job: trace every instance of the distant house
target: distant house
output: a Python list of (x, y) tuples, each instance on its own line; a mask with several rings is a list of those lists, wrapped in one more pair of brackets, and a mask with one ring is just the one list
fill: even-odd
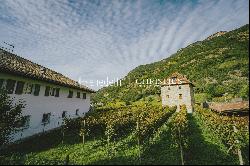
[(192, 113), (193, 112), (194, 104), (194, 94), (193, 89), (194, 85), (184, 76), (176, 72), (177, 73), (173, 73), (169, 78), (164, 79), (162, 86), (161, 84), (161, 89), (162, 105), (165, 106), (177, 106), (177, 111), (180, 111), (180, 107), (183, 105), (185, 105), (188, 113)]
[(4, 50), (0, 49), (0, 87), (6, 90), (9, 96), (13, 98), (15, 102), (19, 100), (25, 101), (26, 106), (23, 111), (24, 121), (20, 122), (20, 131), (11, 135), (12, 137), (11, 141), (15, 141), (35, 134), (53, 129), (61, 126), (64, 118), (66, 117), (71, 118), (82, 116), (90, 109), (90, 94), (95, 92), (92, 90), (85, 86), (81, 85), (75, 81), (68, 78), (59, 73), (32, 62), (28, 60)]

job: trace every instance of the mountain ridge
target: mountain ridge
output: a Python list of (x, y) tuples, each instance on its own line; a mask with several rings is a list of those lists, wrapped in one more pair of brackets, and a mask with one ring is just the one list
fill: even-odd
[(248, 66), (249, 62), (248, 52), (249, 38), (249, 24), (248, 24), (228, 32), (220, 31), (211, 35), (203, 41), (198, 41), (178, 50), (178, 51), (167, 58), (148, 64), (138, 66), (132, 70), (123, 78), (123, 85), (119, 87), (111, 86), (100, 89), (93, 97), (93, 102), (101, 102), (103, 103), (119, 101), (130, 102), (136, 101), (149, 96), (157, 97), (160, 91), (159, 87), (139, 87), (136, 83), (136, 81), (141, 81), (146, 78), (157, 79), (155, 78), (162, 79), (168, 76), (173, 72), (177, 71), (188, 76), (189, 79), (194, 82), (197, 86), (195, 90), (197, 95), (201, 95), (204, 100), (211, 100), (214, 98), (223, 97), (224, 94), (229, 94), (229, 98), (238, 97), (249, 98), (248, 87), (247, 88), (249, 77), (249, 70)]

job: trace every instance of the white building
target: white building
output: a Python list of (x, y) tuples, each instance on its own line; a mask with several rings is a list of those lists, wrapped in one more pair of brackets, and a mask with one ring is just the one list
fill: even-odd
[(90, 94), (95, 92), (94, 91), (56, 72), (18, 56), (1, 49), (0, 50), (0, 88), (6, 89), (9, 95), (13, 98), (16, 103), (19, 100), (23, 100), (26, 105), (23, 111), (23, 115), (25, 119), (20, 125), (20, 131), (13, 134), (10, 139), (12, 142), (29, 136), (56, 128), (61, 126), (64, 117), (75, 118), (80, 116), (84, 116), (85, 113), (89, 111), (90, 105)]
[(193, 89), (194, 85), (184, 76), (176, 72), (177, 73), (173, 73), (169, 78), (165, 79), (164, 80), (162, 86), (161, 84), (161, 89), (162, 105), (165, 106), (177, 106), (177, 111), (180, 111), (180, 107), (183, 105), (185, 105), (188, 113), (192, 113), (193, 112), (194, 104), (194, 94)]

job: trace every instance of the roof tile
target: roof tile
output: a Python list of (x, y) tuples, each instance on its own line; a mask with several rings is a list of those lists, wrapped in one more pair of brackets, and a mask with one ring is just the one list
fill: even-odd
[[(28, 60), (9, 52), (2, 49), (0, 49), (0, 67), (1, 71), (5, 72), (19, 75), (35, 79), (49, 82), (64, 86), (65, 86), (82, 90), (90, 92), (95, 92), (95, 91), (83, 85), (81, 85), (77, 82), (59, 73), (32, 62)], [(45, 73), (44, 71), (40, 69), (45, 69)]]

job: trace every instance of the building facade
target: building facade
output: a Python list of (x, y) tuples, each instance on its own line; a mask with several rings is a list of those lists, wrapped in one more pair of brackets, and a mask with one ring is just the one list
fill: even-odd
[(10, 135), (10, 141), (12, 142), (43, 132), (56, 128), (61, 126), (64, 118), (74, 118), (82, 116), (89, 111), (90, 105), (90, 94), (95, 92), (94, 91), (85, 86), (78, 84), (77, 82), (66, 77), (61, 74), (13, 54), (0, 49), (0, 88), (5, 90), (15, 103), (19, 101), (24, 101), (25, 107), (22, 112), (24, 119), (18, 126), (18, 131)]
[(162, 105), (164, 106), (168, 106), (172, 107), (173, 106), (177, 106), (177, 111), (180, 111), (181, 106), (184, 105), (186, 106), (187, 110), (188, 113), (192, 113), (194, 108), (194, 94), (193, 89), (194, 85), (184, 76), (176, 72), (177, 73), (173, 73), (169, 78), (164, 79), (162, 86), (161, 84), (161, 89)]

